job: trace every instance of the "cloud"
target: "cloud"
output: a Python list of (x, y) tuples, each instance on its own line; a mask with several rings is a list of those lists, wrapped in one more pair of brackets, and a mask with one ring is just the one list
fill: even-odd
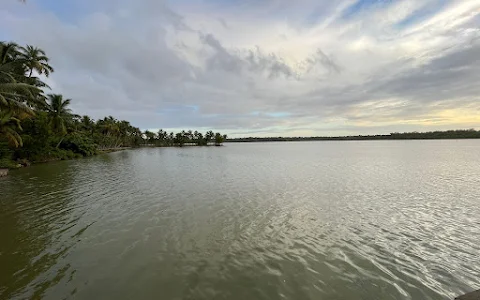
[(136, 1), (112, 1), (74, 0), (68, 5), (31, 0), (25, 5), (12, 1), (0, 8), (0, 36), (4, 39), (37, 45), (46, 50), (56, 71), (47, 81), (55, 90), (73, 99), (73, 107), (78, 113), (91, 115), (97, 118), (110, 115), (125, 119), (142, 128), (200, 128), (224, 130), (231, 135), (324, 135), (370, 133), (385, 133), (394, 131), (477, 127), (480, 119), (480, 4), (476, 1), (411, 0), (399, 1), (372, 1), (358, 0), (328, 1), (300, 0), (230, 1), (226, 2), (193, 0), (171, 1), (142, 0)]

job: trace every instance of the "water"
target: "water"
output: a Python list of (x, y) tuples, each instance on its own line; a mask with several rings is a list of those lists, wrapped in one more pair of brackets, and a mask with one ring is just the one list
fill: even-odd
[(304, 299), (449, 299), (480, 287), (480, 140), (447, 141), (310, 142), (278, 143), (227, 144), (223, 147), (157, 148), (132, 150), (86, 159), (45, 164), (11, 172), (10, 176), (0, 180), (0, 299)]

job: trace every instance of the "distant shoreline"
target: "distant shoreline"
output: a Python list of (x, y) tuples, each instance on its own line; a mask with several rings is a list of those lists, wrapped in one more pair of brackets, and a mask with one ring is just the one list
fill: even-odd
[(480, 132), (473, 129), (467, 130), (454, 130), (446, 131), (424, 132), (393, 133), (385, 135), (369, 135), (347, 136), (325, 137), (257, 137), (235, 138), (228, 139), (224, 142), (233, 143), (264, 142), (282, 142), (305, 141), (354, 141), (365, 140), (369, 141), (376, 140), (442, 140), (465, 139), (480, 139)]
[(480, 138), (421, 138), (399, 139), (379, 139), (371, 138), (373, 139), (363, 138), (337, 138), (319, 139), (311, 138), (313, 139), (308, 138), (302, 139), (287, 138), (285, 139), (257, 139), (253, 140), (239, 139), (234, 139), (225, 141), (224, 143), (246, 143), (269, 142), (297, 142), (320, 141), (399, 141), (404, 140), (402, 141), (423, 140), (475, 140)]

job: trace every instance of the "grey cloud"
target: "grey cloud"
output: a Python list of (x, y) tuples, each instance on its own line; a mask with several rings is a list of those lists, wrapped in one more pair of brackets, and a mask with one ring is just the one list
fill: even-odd
[(370, 92), (386, 95), (408, 98), (419, 102), (428, 103), (456, 98), (463, 96), (475, 96), (480, 94), (480, 85), (476, 84), (480, 81), (480, 42), (466, 47), (462, 47), (452, 52), (431, 60), (427, 64), (411, 69), (400, 74), (395, 78), (383, 82)]
[(215, 69), (220, 69), (231, 72), (240, 72), (242, 68), (242, 63), (241, 59), (229, 53), (212, 34), (208, 34), (204, 35), (200, 35), (200, 39), (207, 45), (211, 47), (216, 53), (210, 57), (207, 61), (208, 68)]
[(314, 70), (315, 66), (319, 64), (323, 66), (324, 68), (330, 72), (339, 73), (342, 71), (342, 67), (335, 62), (332, 58), (328, 56), (320, 49), (318, 49), (316, 53), (306, 60), (307, 68), (306, 66), (307, 72), (312, 72), (310, 71)]
[(262, 72), (266, 71), (269, 78), (276, 78), (282, 75), (287, 78), (295, 76), (295, 72), (278, 57), (274, 54), (265, 54), (261, 51), (259, 47), (257, 46), (255, 51), (249, 50), (247, 55), (245, 59), (249, 65), (249, 69), (255, 72), (257, 71)]
[[(122, 0), (116, 3), (103, 1), (100, 10), (74, 24), (67, 24), (47, 14), (37, 13), (31, 19), (1, 18), (0, 27), (14, 28), (13, 33), (18, 42), (38, 45), (46, 50), (57, 70), (51, 78), (54, 82), (55, 91), (61, 92), (74, 99), (74, 109), (98, 117), (110, 115), (130, 120), (134, 125), (144, 128), (172, 127), (226, 129), (248, 133), (262, 133), (293, 130), (322, 130), (322, 126), (337, 118), (344, 119), (346, 123), (404, 122), (404, 125), (359, 126), (349, 125), (333, 127), (332, 132), (369, 132), (374, 133), (388, 131), (419, 130), (422, 119), (440, 123), (446, 120), (434, 114), (438, 111), (460, 107), (478, 111), (480, 107), (480, 45), (478, 39), (468, 39), (469, 43), (463, 44), (461, 38), (454, 48), (434, 52), (436, 57), (419, 66), (416, 57), (394, 60), (360, 80), (347, 83), (340, 80), (356, 70), (330, 52), (320, 49), (303, 61), (304, 74), (300, 74), (277, 54), (270, 53), (260, 46), (240, 48), (226, 47), (227, 43), (218, 34), (204, 34), (190, 28), (184, 16), (170, 8), (165, 1), (144, 0), (136, 2)], [(178, 52), (197, 54), (201, 61), (195, 65)], [(129, 14), (120, 17), (110, 12), (130, 6)], [(275, 118), (270, 113), (289, 112), (288, 116)], [(278, 1), (279, 7), (293, 7), (284, 0)], [(171, 45), (167, 39), (170, 33), (176, 38)], [(182, 39), (182, 33), (190, 33), (190, 39)], [(327, 75), (321, 78), (313, 76), (326, 71)], [(314, 6), (313, 0), (301, 0)], [(32, 32), (32, 23), (40, 30)], [(207, 51), (199, 54), (198, 46)]]
[(200, 38), (204, 43), (212, 48), (216, 52), (207, 61), (208, 68), (215, 69), (219, 69), (230, 72), (239, 73), (246, 70), (262, 74), (265, 73), (268, 78), (275, 78), (282, 75), (288, 78), (293, 76), (294, 74), (293, 70), (274, 54), (264, 54), (257, 45), (256, 50), (249, 50), (244, 54), (238, 51), (236, 53), (229, 51), (211, 34), (202, 35), (201, 33)]

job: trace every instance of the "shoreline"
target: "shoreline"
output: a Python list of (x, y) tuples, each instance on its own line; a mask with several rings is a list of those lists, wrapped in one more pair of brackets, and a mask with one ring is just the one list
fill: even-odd
[(347, 137), (317, 138), (313, 138), (307, 137), (309, 138), (246, 138), (226, 140), (225, 143), (252, 143), (267, 142), (265, 143), (274, 142), (302, 142), (317, 141), (321, 142), (336, 141), (411, 141), (420, 140), (424, 141), (439, 140), (480, 140), (480, 137), (469, 137), (461, 138), (463, 137), (440, 138), (387, 138), (365, 137)]
[(44, 164), (61, 161), (68, 161), (77, 159), (86, 158), (109, 153), (117, 152), (125, 150), (132, 149), (132, 147), (123, 147), (119, 148), (103, 149), (97, 150), (97, 153), (93, 155), (81, 157), (66, 158), (54, 158), (38, 161), (30, 161), (26, 159), (19, 161), (11, 161), (12, 165), (16, 165), (16, 167), (0, 167), (0, 177), (7, 177), (10, 170), (16, 170), (31, 167), (29, 166)]
[(134, 148), (132, 147), (121, 147), (117, 148), (113, 148), (101, 149), (97, 149), (97, 155), (103, 154), (116, 152), (126, 150)]
[(198, 145), (185, 145), (181, 146), (175, 145), (168, 146), (148, 145), (144, 145), (136, 147), (121, 147), (117, 148), (97, 149), (97, 153), (93, 155), (81, 157), (67, 158), (69, 159), (61, 158), (53, 158), (40, 161), (29, 161), (25, 159), (21, 161), (11, 161), (12, 164), (16, 165), (16, 167), (0, 167), (0, 177), (7, 177), (10, 170), (16, 170), (29, 167), (33, 165), (45, 164), (48, 163), (62, 161), (66, 161), (90, 157), (117, 152), (133, 149), (148, 148), (172, 148), (195, 147), (219, 147), (224, 145), (213, 145), (215, 144), (207, 145)]

